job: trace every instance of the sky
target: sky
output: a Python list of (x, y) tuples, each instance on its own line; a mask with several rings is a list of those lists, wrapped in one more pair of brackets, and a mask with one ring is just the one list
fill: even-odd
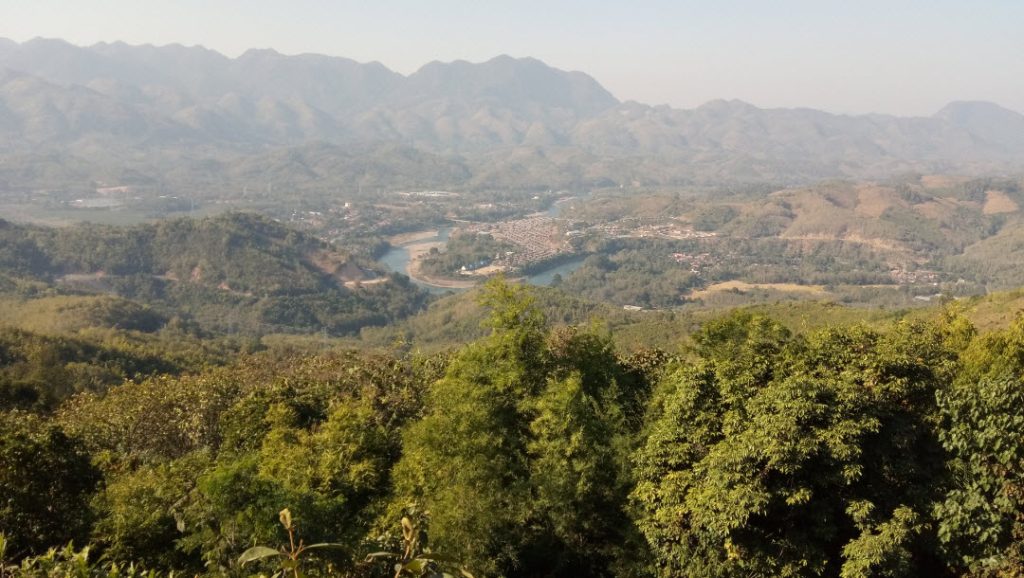
[(251, 48), (272, 48), (287, 55), (311, 52), (381, 63), (407, 75), (431, 60), (481, 62), (500, 54), (535, 57), (555, 67), (589, 73), (620, 99), (691, 108), (713, 99), (740, 99), (762, 107), (806, 107), (850, 114), (930, 115), (953, 100), (989, 100), (1024, 113), (1024, 0), (706, 0), (637, 0), (614, 2), (595, 0), (173, 0), (0, 0), (0, 35), (21, 42), (35, 37), (60, 38), (81, 46), (101, 42), (201, 45), (234, 57)]

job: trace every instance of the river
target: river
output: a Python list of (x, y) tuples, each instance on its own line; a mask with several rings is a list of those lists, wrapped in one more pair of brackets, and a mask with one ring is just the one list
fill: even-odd
[(570, 260), (527, 277), (527, 282), (533, 285), (540, 286), (549, 286), (553, 280), (555, 275), (559, 275), (563, 278), (577, 269), (582, 265), (585, 260), (585, 255), (580, 257)]
[[(410, 261), (410, 252), (406, 246), (394, 246), (377, 261), (392, 271), (407, 275)], [(447, 242), (453, 227), (443, 227), (438, 230), (436, 235), (415, 240), (415, 244), (424, 243)], [(433, 294), (443, 294), (449, 291), (457, 291), (455, 289), (433, 285), (411, 278), (412, 282)]]
[[(546, 286), (550, 284), (556, 274), (564, 277), (581, 266), (584, 260), (584, 256), (560, 264), (532, 275), (526, 278), (528, 283), (539, 286)], [(391, 271), (408, 275), (408, 270), (410, 259), (410, 251), (404, 246), (395, 246), (377, 260)], [(434, 236), (418, 239), (414, 243), (423, 243), (446, 242), (451, 234), (452, 227), (442, 227)], [(438, 286), (412, 278), (412, 282), (433, 294), (442, 294), (452, 291), (460, 291), (465, 290)]]

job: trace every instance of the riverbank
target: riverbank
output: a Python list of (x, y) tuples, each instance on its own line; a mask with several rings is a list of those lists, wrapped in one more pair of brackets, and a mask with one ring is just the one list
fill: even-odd
[[(454, 229), (449, 227), (436, 230), (426, 230), (403, 233), (389, 237), (392, 248), (380, 261), (393, 271), (407, 275), (413, 282), (434, 293), (443, 293), (449, 290), (465, 290), (475, 287), (497, 272), (498, 266), (484, 268), (458, 279), (431, 276), (422, 271), (422, 261), (425, 255), (435, 248), (442, 250), (446, 245), (448, 237)], [(509, 282), (524, 282), (545, 286), (549, 285), (555, 274), (566, 275), (570, 273), (582, 264), (584, 256), (571, 256), (565, 261), (557, 258), (555, 263), (540, 271), (535, 271), (532, 275), (510, 277)]]
[(426, 230), (401, 233), (388, 237), (388, 241), (391, 245), (396, 247), (403, 246), (430, 239), (437, 239), (441, 233), (439, 229)]
[(424, 274), (421, 270), (422, 257), (433, 248), (444, 249), (445, 242), (429, 241), (431, 242), (414, 243), (403, 246), (409, 252), (409, 260), (406, 273), (414, 282), (450, 289), (468, 289), (477, 285), (476, 280), (460, 280), (440, 278)]

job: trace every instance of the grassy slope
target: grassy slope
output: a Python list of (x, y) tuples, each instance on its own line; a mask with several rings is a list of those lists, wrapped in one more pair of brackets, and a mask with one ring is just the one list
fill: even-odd
[[(673, 350), (703, 323), (729, 311), (740, 309), (773, 317), (793, 331), (802, 332), (833, 325), (865, 324), (871, 326), (880, 326), (889, 321), (902, 318), (922, 318), (938, 315), (944, 305), (939, 304), (911, 309), (892, 309), (853, 307), (823, 300), (795, 300), (738, 307), (659, 311), (628, 311), (607, 305), (589, 303), (553, 289), (538, 289), (538, 304), (553, 324), (596, 324), (609, 330), (621, 350), (628, 351), (651, 347)], [(424, 311), (395, 326), (364, 329), (359, 340), (344, 341), (347, 346), (387, 349), (398, 345), (425, 352), (439, 351), (478, 338), (488, 331), (482, 325), (486, 313), (476, 302), (477, 290), (441, 298)], [(982, 332), (1005, 328), (1024, 308), (1024, 289), (955, 301), (956, 305)]]

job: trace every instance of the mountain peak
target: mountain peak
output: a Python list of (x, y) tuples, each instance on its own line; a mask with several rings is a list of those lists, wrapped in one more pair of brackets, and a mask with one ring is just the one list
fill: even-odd
[(1017, 112), (990, 101), (984, 101), (977, 100), (973, 101), (954, 101), (949, 103), (934, 115), (936, 118), (940, 118), (952, 122), (957, 122), (972, 117), (984, 116), (989, 117), (999, 116), (1004, 117), (1019, 117), (1024, 116)]
[(757, 107), (744, 101), (737, 99), (716, 99), (707, 102), (699, 106), (696, 110), (704, 112), (708, 112), (716, 114), (733, 114), (743, 112), (755, 112), (761, 110)]
[(957, 128), (964, 129), (987, 143), (1008, 149), (1024, 146), (1024, 115), (988, 101), (956, 101), (950, 103), (933, 116), (937, 119), (944, 121)]
[[(487, 61), (489, 63), (515, 62), (521, 60), (520, 59), (507, 54), (500, 54)], [(521, 59), (523, 60), (528, 60), (526, 59)]]
[(247, 50), (237, 58), (240, 60), (259, 59), (278, 58), (283, 57), (284, 55), (272, 48), (252, 48)]
[(516, 57), (506, 54), (500, 54), (483, 63), (483, 65), (507, 65), (527, 67), (532, 67), (553, 68), (543, 62), (533, 57)]
[(75, 48), (75, 46), (65, 40), (61, 39), (41, 37), (37, 36), (23, 43), (23, 46), (30, 47), (49, 46), (47, 47)]
[(552, 67), (534, 58), (518, 58), (503, 54), (481, 63), (472, 63), (462, 60), (446, 63), (435, 61), (424, 66), (407, 78), (415, 94), (429, 93), (456, 102), (474, 102), (489, 101), (519, 109), (539, 106), (573, 110), (577, 115), (588, 116), (615, 106), (619, 102), (592, 77), (580, 72), (569, 72)]

